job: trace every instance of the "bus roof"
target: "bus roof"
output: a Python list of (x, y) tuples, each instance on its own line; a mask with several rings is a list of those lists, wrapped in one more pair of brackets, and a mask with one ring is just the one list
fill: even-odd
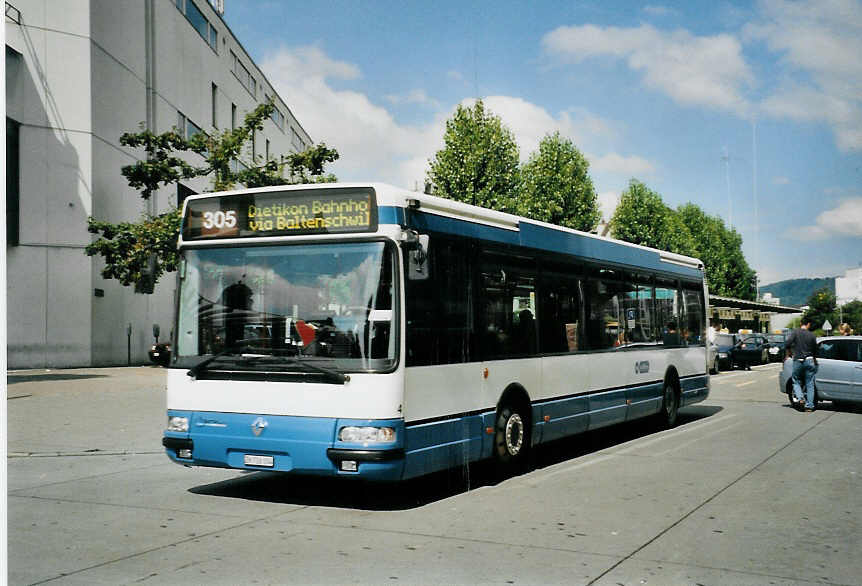
[[(693, 277), (702, 276), (703, 264), (699, 259), (576, 230), (431, 195), (416, 192), (382, 183), (333, 183), (286, 185), (200, 194), (188, 197), (184, 203), (184, 216), (190, 201), (254, 193), (283, 192), (287, 191), (373, 188), (380, 213), (379, 223), (407, 225), (415, 229), (425, 229), (449, 232), (526, 247), (567, 253), (593, 260), (606, 260), (618, 264), (662, 270), (671, 273)], [(408, 222), (408, 210), (421, 213), (410, 214)]]

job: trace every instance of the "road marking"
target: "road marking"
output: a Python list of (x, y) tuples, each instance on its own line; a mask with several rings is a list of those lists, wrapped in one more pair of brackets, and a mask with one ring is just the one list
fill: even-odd
[[(567, 473), (608, 460), (618, 455), (626, 454), (635, 450), (639, 450), (656, 442), (663, 441), (690, 431), (697, 430), (701, 430), (705, 427), (724, 422), (738, 417), (732, 414), (719, 417), (694, 426), (691, 424), (661, 433), (659, 436), (647, 441), (641, 441), (637, 439), (631, 441), (632, 445), (626, 448), (604, 455), (596, 457), (587, 461), (579, 462), (572, 465), (557, 469), (538, 475), (534, 474), (528, 482), (533, 487), (537, 486), (543, 481), (563, 473)], [(726, 429), (722, 428), (717, 433)]]
[[(587, 461), (578, 463), (564, 468), (550, 471), (538, 477), (534, 475), (528, 483), (530, 485), (534, 487), (539, 485), (541, 481), (546, 480), (552, 477), (563, 473), (567, 473), (582, 468), (611, 459), (616, 455), (614, 454), (609, 454), (607, 455), (599, 456)], [(536, 479), (536, 483), (532, 481)]]
[(711, 432), (683, 443), (679, 443), (675, 446), (661, 452), (649, 454), (654, 457), (660, 457), (683, 448), (688, 447), (695, 443), (721, 433), (724, 433), (732, 429), (743, 425), (743, 422), (738, 422), (720, 429), (714, 430)]
[(720, 423), (736, 417), (737, 415), (729, 414), (700, 423), (693, 427), (694, 424), (691, 424), (661, 433), (658, 436), (646, 441), (631, 440), (634, 444), (626, 448), (619, 450), (614, 453), (621, 454), (625, 454), (650, 445), (695, 429), (701, 430), (705, 427)]
[(758, 381), (751, 380), (746, 382), (740, 383), (735, 385), (737, 388), (753, 384)]

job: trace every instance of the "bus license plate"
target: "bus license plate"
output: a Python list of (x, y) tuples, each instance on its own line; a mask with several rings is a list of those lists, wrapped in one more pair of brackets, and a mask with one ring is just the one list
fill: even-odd
[(255, 455), (245, 454), (244, 457), (244, 464), (248, 466), (266, 467), (270, 467), (270, 468), (274, 466), (274, 459), (272, 456), (260, 455)]

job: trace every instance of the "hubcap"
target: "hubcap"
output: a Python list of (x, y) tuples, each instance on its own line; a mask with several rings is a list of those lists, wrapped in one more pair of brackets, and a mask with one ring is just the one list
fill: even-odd
[(506, 423), (505, 436), (506, 449), (510, 455), (514, 456), (519, 453), (523, 443), (524, 432), (522, 419), (519, 414), (513, 413)]

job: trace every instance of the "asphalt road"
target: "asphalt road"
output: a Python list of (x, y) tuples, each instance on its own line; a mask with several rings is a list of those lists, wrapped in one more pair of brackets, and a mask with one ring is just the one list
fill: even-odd
[(164, 419), (164, 372), (156, 367), (12, 372), (8, 382), (8, 547), (10, 584), (351, 584), (730, 584), (862, 584), (862, 412), (823, 409), (807, 414), (791, 410), (777, 391), (777, 364), (713, 376), (710, 399), (681, 413), (680, 426), (663, 432), (638, 423), (571, 438), (539, 449), (530, 472), (500, 482), (484, 467), (453, 471), (401, 485), (378, 486), (176, 466), (163, 455), (160, 443)]

